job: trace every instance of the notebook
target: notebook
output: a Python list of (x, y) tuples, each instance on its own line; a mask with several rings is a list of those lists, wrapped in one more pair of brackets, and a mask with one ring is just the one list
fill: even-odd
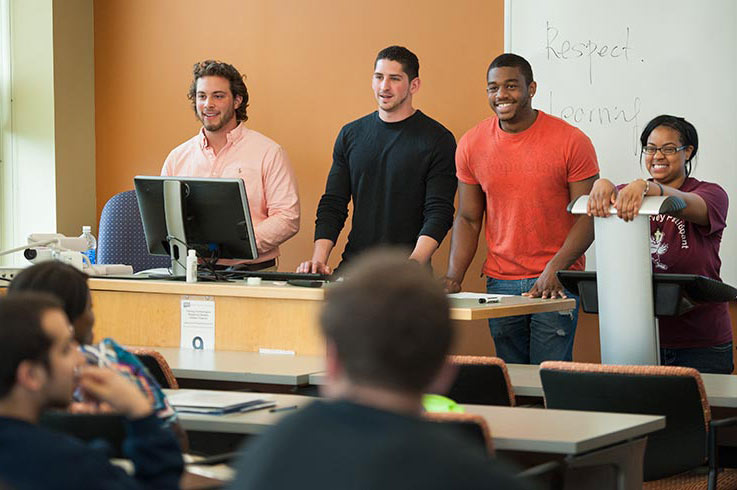
[(269, 397), (258, 393), (229, 392), (206, 390), (178, 390), (168, 392), (167, 396), (170, 404), (179, 412), (217, 415), (238, 412), (243, 412), (272, 407), (276, 405), (275, 401)]

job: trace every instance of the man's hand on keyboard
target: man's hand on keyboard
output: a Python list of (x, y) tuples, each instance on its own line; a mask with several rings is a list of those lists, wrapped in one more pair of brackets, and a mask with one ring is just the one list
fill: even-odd
[(328, 265), (318, 261), (304, 261), (297, 267), (296, 272), (301, 273), (331, 274), (332, 272), (331, 268)]

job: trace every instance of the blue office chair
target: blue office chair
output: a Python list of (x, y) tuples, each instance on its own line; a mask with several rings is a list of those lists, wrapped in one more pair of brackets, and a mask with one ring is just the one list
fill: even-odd
[(99, 227), (99, 235), (97, 255), (97, 261), (101, 264), (127, 264), (133, 267), (134, 272), (147, 269), (156, 268), (171, 267), (170, 257), (149, 255), (135, 191), (131, 190), (122, 192), (110, 198), (102, 210)]

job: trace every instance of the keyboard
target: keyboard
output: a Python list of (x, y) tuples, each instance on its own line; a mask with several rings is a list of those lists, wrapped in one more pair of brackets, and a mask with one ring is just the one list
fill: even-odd
[(228, 271), (224, 273), (232, 278), (239, 277), (245, 278), (252, 277), (259, 277), (263, 280), (274, 281), (281, 281), (285, 282), (292, 281), (332, 281), (332, 275), (312, 273), (282, 272), (278, 271)]

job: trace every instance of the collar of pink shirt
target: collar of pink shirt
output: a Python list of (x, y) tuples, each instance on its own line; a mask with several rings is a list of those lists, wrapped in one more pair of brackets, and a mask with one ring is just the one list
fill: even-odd
[[(235, 128), (226, 134), (226, 146), (229, 146), (235, 143), (244, 137), (245, 133), (248, 131), (243, 122), (240, 122)], [(202, 127), (198, 134), (198, 142), (200, 146), (203, 150), (208, 149), (210, 146), (206, 136), (204, 127)]]

